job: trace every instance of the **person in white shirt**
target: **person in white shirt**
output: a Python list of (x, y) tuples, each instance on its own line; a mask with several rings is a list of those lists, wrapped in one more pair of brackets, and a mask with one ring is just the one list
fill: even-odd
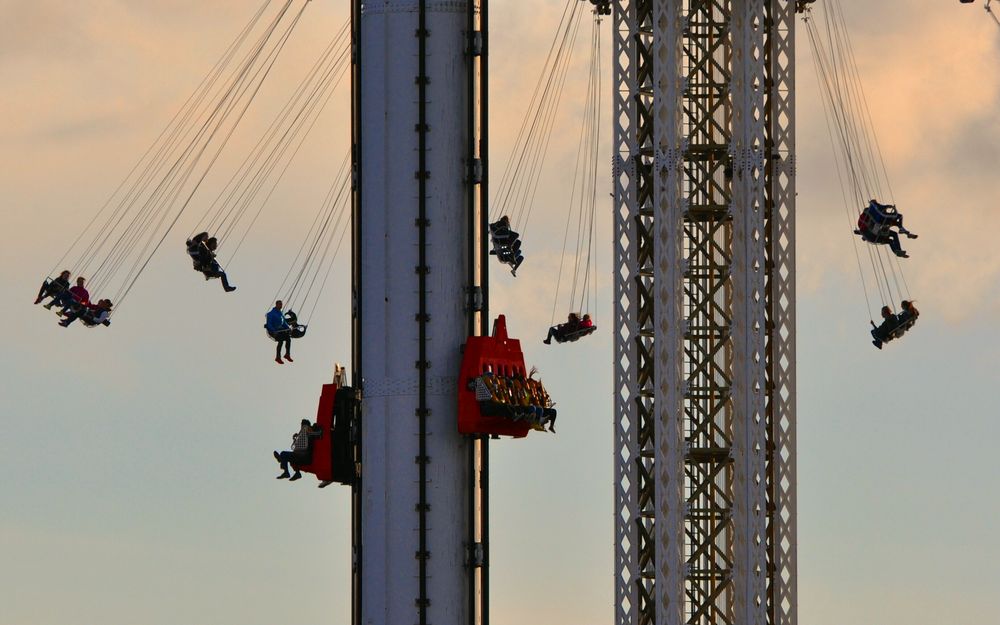
[(294, 481), (302, 478), (301, 473), (297, 468), (293, 476), (289, 474), (289, 464), (302, 465), (310, 464), (312, 459), (312, 441), (322, 435), (322, 429), (317, 425), (311, 424), (308, 419), (302, 419), (300, 426), (300, 430), (293, 435), (291, 450), (279, 452), (275, 450), (273, 454), (280, 465), (282, 472), (276, 479), (287, 479)]

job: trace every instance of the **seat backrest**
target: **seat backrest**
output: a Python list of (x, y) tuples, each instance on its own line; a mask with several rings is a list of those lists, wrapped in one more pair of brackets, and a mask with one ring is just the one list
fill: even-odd
[(321, 436), (313, 440), (311, 461), (307, 464), (293, 465), (297, 470), (314, 474), (320, 481), (329, 481), (333, 479), (332, 433), (334, 414), (335, 399), (338, 387), (334, 384), (325, 384), (322, 388), (315, 422), (322, 432)]

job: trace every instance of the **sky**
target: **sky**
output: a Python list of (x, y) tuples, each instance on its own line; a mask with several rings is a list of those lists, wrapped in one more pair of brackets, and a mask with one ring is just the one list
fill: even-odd
[[(85, 3), (0, 1), (0, 236), (3, 240), (0, 286), (12, 298), (0, 368), (0, 625), (250, 625), (279, 622), (340, 625), (348, 622), (350, 550), (348, 492), (276, 481), (271, 450), (285, 447), (300, 418), (314, 414), (320, 386), (349, 355), (347, 257), (341, 257), (307, 338), (296, 343), (296, 364), (278, 368), (261, 327), (265, 311), (326, 191), (348, 142), (348, 93), (340, 90), (229, 272), (241, 290), (224, 298), (218, 285), (193, 276), (178, 240), (158, 254), (111, 330), (58, 329), (54, 317), (31, 304), (37, 285), (249, 17), (250, 5), (232, 0), (94, 0)], [(906, 277), (923, 316), (906, 338), (877, 353), (868, 340), (866, 311), (805, 31), (798, 30), (798, 367), (799, 617), (812, 625), (999, 623), (992, 597), (1000, 574), (996, 445), (1000, 432), (994, 391), (1000, 382), (1000, 256), (993, 251), (1000, 186), (1000, 29), (976, 6), (936, 0), (842, 0), (898, 205), (920, 240), (909, 243)], [(583, 46), (579, 47), (525, 245), (529, 260), (516, 279), (495, 270), (493, 308), (507, 313), (511, 334), (523, 338), (527, 362), (538, 366), (560, 408), (559, 434), (495, 443), (492, 450), (492, 616), (494, 625), (529, 623), (604, 625), (612, 619), (612, 382), (610, 330), (573, 345), (547, 348), (540, 341), (551, 318), (560, 237), (566, 214), (567, 182), (557, 174), (572, 165), (586, 82)], [(501, 172), (558, 19), (561, 1), (492, 2), (492, 160)], [(220, 168), (232, 167), (347, 16), (345, 2), (315, 1)], [(600, 210), (599, 293), (593, 311), (599, 327), (611, 323), (611, 204)]]

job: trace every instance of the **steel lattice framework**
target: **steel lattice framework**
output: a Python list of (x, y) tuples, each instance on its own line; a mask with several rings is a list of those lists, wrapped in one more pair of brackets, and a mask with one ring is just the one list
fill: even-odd
[(620, 625), (661, 624), (795, 625), (796, 621), (795, 443), (794, 142), (794, 0), (618, 0), (614, 3), (615, 413), (616, 624)]

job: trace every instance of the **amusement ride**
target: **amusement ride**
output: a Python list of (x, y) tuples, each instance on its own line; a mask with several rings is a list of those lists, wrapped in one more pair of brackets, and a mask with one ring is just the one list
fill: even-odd
[[(342, 248), (351, 251), (352, 357), (321, 390), (316, 419), (304, 419), (288, 451), (274, 451), (283, 480), (313, 473), (322, 488), (335, 483), (351, 489), (352, 515), (352, 617), (354, 625), (486, 625), (489, 621), (489, 448), (492, 440), (556, 432), (556, 404), (509, 331), (517, 319), (490, 311), (490, 266), (530, 272), (533, 211), (578, 41), (587, 42), (587, 76), (574, 165), (568, 173), (562, 251), (546, 345), (572, 343), (598, 332), (590, 310), (597, 293), (599, 190), (611, 151), (613, 318), (602, 323), (614, 337), (614, 409), (615, 624), (794, 625), (797, 621), (795, 401), (795, 73), (796, 19), (801, 20), (811, 46), (875, 349), (911, 332), (919, 316), (903, 272), (910, 232), (897, 205), (840, 0), (567, 0), (501, 176), (490, 193), (488, 0), (351, 0), (351, 19), (337, 26), (329, 43), (213, 200), (200, 193), (308, 10), (311, 0), (265, 0), (182, 106), (50, 271), (34, 302), (59, 313), (61, 326), (109, 327), (158, 251), (184, 246), (194, 270), (235, 298), (238, 253), (340, 84), (350, 84), (350, 152), (340, 155), (328, 191), (275, 293), (262, 340), (274, 340), (278, 365), (293, 361), (290, 345), (306, 336)], [(610, 50), (611, 89), (600, 65)]]

